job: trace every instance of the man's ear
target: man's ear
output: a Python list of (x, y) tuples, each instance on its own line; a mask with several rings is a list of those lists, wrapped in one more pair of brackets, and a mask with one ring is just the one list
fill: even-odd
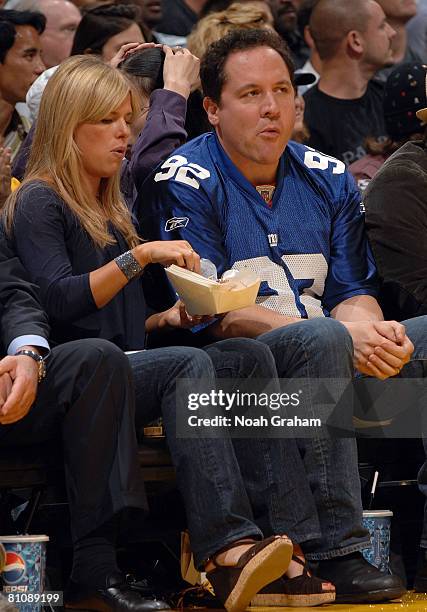
[(348, 33), (346, 38), (347, 46), (350, 56), (358, 58), (362, 56), (364, 52), (364, 41), (362, 36), (358, 30), (353, 30)]
[(219, 105), (210, 98), (206, 96), (203, 100), (203, 107), (207, 114), (210, 124), (215, 127), (219, 124), (219, 119), (218, 115)]

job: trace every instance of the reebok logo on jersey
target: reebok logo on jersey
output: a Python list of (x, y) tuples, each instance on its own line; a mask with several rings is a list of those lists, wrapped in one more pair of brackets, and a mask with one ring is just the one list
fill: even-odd
[(165, 226), (165, 230), (166, 232), (170, 232), (177, 229), (186, 227), (189, 221), (189, 217), (174, 217), (168, 220), (167, 219)]
[(278, 245), (278, 238), (277, 234), (269, 234), (268, 237), (268, 239), (270, 247), (277, 247)]

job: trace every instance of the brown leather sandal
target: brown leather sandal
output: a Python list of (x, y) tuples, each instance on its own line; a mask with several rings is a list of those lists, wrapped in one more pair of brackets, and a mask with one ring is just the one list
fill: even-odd
[(336, 595), (335, 591), (324, 591), (323, 584), (330, 582), (308, 574), (307, 565), (298, 557), (293, 555), (291, 559), (304, 567), (302, 575), (291, 578), (284, 576), (268, 585), (259, 592), (251, 601), (251, 606), (270, 607), (278, 607), (282, 606), (295, 607), (304, 607), (317, 606), (334, 602)]
[[(216, 597), (221, 601), (228, 612), (242, 612), (249, 604), (254, 595), (267, 585), (285, 573), (292, 558), (293, 544), (286, 536), (274, 536), (255, 543), (251, 540), (240, 540), (217, 552), (211, 559), (216, 568), (207, 573), (207, 578), (213, 587)], [(241, 555), (235, 566), (224, 566), (217, 563), (218, 555), (232, 548), (250, 543), (254, 545)]]

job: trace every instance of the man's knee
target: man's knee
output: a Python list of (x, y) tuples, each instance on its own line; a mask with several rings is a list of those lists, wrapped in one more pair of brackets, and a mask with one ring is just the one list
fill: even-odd
[(129, 360), (125, 353), (115, 345), (109, 341), (102, 339), (91, 338), (68, 342), (53, 349), (52, 354), (54, 359), (56, 358), (60, 360), (64, 359), (79, 366), (80, 371), (85, 371), (89, 374), (93, 374), (96, 369), (100, 368), (109, 372), (119, 373), (122, 375), (129, 375), (130, 371)]

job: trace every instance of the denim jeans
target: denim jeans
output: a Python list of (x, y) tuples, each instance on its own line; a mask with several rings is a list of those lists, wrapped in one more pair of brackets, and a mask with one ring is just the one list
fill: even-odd
[(162, 414), (168, 443), (176, 470), (178, 486), (184, 499), (193, 552), (196, 565), (200, 566), (217, 551), (239, 538), (248, 537), (260, 538), (267, 535), (287, 533), (296, 542), (305, 542), (320, 538), (320, 531), (312, 496), (298, 448), (294, 440), (230, 439), (224, 431), (217, 438), (185, 439), (176, 437), (176, 409), (175, 382), (177, 378), (209, 379), (224, 378), (256, 378), (273, 379), (278, 376), (272, 354), (264, 344), (248, 339), (232, 339), (214, 343), (203, 350), (190, 347), (170, 347), (139, 352), (129, 356), (135, 380), (136, 394), (137, 428)]
[[(347, 438), (313, 437), (315, 438), (297, 440), (316, 505), (322, 535), (320, 543), (304, 546), (307, 558), (314, 560), (327, 559), (348, 554), (369, 547), (369, 535), (362, 525), (362, 509), (360, 483), (358, 469), (356, 440)], [(329, 318), (318, 318), (295, 323), (259, 336), (258, 339), (268, 345), (274, 356), (280, 378), (345, 379), (351, 380), (354, 375), (353, 358), (353, 346), (350, 334), (340, 322)], [(319, 416), (312, 404), (311, 411), (313, 417)]]

